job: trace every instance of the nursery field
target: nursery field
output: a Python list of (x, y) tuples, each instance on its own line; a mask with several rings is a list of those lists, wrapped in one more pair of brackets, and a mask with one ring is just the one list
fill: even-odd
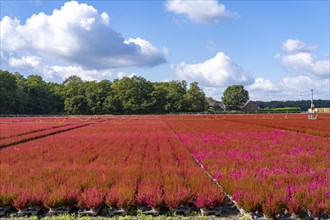
[(137, 210), (142, 213), (155, 215), (162, 214), (168, 215), (196, 213), (222, 216), (225, 205), (234, 204), (241, 213), (253, 218), (294, 218), (294, 216), (304, 216), (326, 218), (330, 213), (330, 114), (319, 114), (316, 120), (308, 120), (307, 114), (280, 114), (250, 115), (154, 115), (102, 116), (32, 117), (0, 118), (0, 215), (6, 215), (6, 211), (21, 214), (37, 214), (43, 212), (54, 214), (72, 212), (80, 214), (103, 215), (110, 216), (127, 214)]

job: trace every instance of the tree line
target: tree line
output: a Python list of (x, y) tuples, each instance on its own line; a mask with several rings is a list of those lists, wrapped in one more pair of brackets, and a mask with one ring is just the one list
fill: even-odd
[(0, 70), (0, 114), (128, 114), (151, 113), (194, 112), (201, 112), (207, 110), (208, 107), (204, 91), (199, 87), (197, 82), (193, 82), (188, 86), (186, 81), (155, 82), (151, 82), (142, 77), (125, 77), (121, 79), (116, 79), (112, 82), (108, 80), (96, 81), (85, 81), (77, 76), (70, 76), (61, 83), (45, 82), (40, 75), (31, 75), (25, 78), (23, 75)]
[[(135, 76), (131, 78), (127, 77), (120, 79), (116, 79), (112, 82), (108, 80), (96, 81), (84, 81), (79, 77), (74, 75), (67, 78), (62, 83), (46, 82), (38, 75), (32, 75), (25, 77), (18, 73), (12, 73), (0, 70), (0, 114), (112, 114), (155, 114), (185, 112), (203, 112), (208, 110), (213, 113), (221, 112), (224, 109), (216, 108), (209, 109), (210, 104), (216, 101), (210, 97), (206, 98), (203, 90), (199, 87), (197, 82), (193, 82), (188, 86), (186, 81), (155, 82), (151, 82), (142, 77)], [(249, 99), (249, 94), (242, 85), (235, 85), (227, 87), (221, 99), (227, 110), (239, 110), (239, 107)], [(302, 111), (307, 111), (310, 106), (310, 100), (303, 100), (299, 101), (273, 101), (269, 102), (261, 101), (256, 102), (260, 109), (268, 109), (285, 108), (289, 107), (298, 108)], [(314, 100), (315, 107), (330, 107), (330, 100)]]
[[(311, 100), (300, 100), (296, 101), (267, 101), (269, 102), (261, 101), (256, 101), (256, 103), (259, 107), (261, 109), (266, 109), (287, 108), (300, 108), (300, 111), (307, 111), (310, 107), (311, 109)], [(318, 108), (329, 108), (330, 106), (330, 100), (324, 100), (318, 99), (313, 101), (315, 107)]]

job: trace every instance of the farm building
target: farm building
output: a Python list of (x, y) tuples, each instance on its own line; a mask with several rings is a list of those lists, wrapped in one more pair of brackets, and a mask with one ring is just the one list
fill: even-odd
[[(256, 103), (251, 100), (248, 100), (245, 104), (240, 107), (240, 110), (245, 111), (255, 111), (259, 109), (259, 107)], [(226, 107), (223, 102), (220, 102), (216, 101), (211, 105), (209, 104), (210, 107), (214, 108), (216, 106), (222, 110), (226, 111)]]
[[(330, 108), (314, 108), (314, 113), (330, 113)], [(310, 113), (313, 111), (309, 108), (308, 111)]]

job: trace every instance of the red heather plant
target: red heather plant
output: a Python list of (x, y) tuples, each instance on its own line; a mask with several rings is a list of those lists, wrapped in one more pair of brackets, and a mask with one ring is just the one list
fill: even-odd
[(149, 206), (153, 208), (158, 208), (163, 202), (162, 194), (162, 190), (159, 185), (157, 188), (153, 188), (147, 185), (145, 185), (141, 191), (138, 191), (138, 195), (136, 197), (136, 201), (138, 206), (145, 206), (145, 205)]
[(185, 187), (178, 187), (180, 188), (176, 191), (171, 193), (165, 193), (164, 198), (165, 201), (167, 206), (174, 209), (188, 204), (191, 199), (191, 191), (189, 188)]
[(199, 208), (204, 208), (209, 209), (219, 205), (223, 202), (224, 198), (224, 194), (223, 196), (222, 193), (216, 193), (207, 195), (207, 193), (202, 193), (198, 195), (197, 196), (196, 201), (193, 203)]
[(15, 186), (4, 185), (0, 185), (0, 207), (3, 207), (11, 205), (12, 202), (15, 197), (16, 197), (17, 193), (14, 187)]
[(311, 203), (309, 204), (308, 209), (312, 213), (314, 217), (318, 217), (323, 215), (321, 214), (325, 214), (325, 202), (323, 201), (319, 201), (321, 202)]
[(112, 187), (106, 194), (105, 201), (106, 205), (108, 205), (110, 207), (116, 207), (118, 203), (119, 197), (119, 189), (115, 187)]
[(14, 207), (18, 210), (24, 209), (29, 207), (42, 206), (43, 202), (42, 199), (43, 201), (41, 194), (42, 196), (42, 193), (30, 192), (21, 192), (13, 201), (12, 203)]
[(121, 208), (128, 208), (134, 204), (134, 202), (135, 190), (133, 188), (129, 189), (122, 188), (120, 192), (120, 196), (117, 203), (117, 206)]
[(83, 192), (82, 193), (78, 202), (78, 207), (80, 208), (95, 209), (99, 208), (103, 205), (104, 193), (102, 190), (92, 189), (87, 189)]
[(300, 214), (302, 210), (302, 206), (301, 206), (300, 202), (299, 202), (295, 199), (291, 199), (287, 202), (287, 206), (290, 213), (294, 213), (294, 214), (298, 215)]
[(70, 207), (75, 205), (76, 203), (77, 205), (79, 194), (79, 190), (69, 189), (68, 189), (64, 186), (57, 189), (54, 189), (49, 193), (47, 195), (44, 202), (45, 207), (51, 208), (66, 207)]
[(276, 214), (279, 214), (284, 212), (286, 208), (285, 199), (285, 195), (283, 195), (281, 196), (279, 192), (275, 192), (275, 194), (271, 195), (267, 195), (265, 200), (262, 204), (262, 212), (268, 217), (275, 218)]
[(127, 189), (125, 186), (121, 187), (116, 187), (116, 186), (112, 188), (108, 191), (105, 201), (108, 206), (123, 208), (128, 208), (134, 204), (134, 199), (135, 191), (132, 187), (131, 189), (127, 187)]

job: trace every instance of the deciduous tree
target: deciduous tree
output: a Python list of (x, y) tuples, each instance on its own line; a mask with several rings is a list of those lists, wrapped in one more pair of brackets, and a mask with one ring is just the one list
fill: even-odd
[(222, 99), (223, 104), (226, 106), (226, 110), (239, 110), (241, 106), (249, 100), (249, 94), (247, 90), (245, 90), (243, 85), (233, 85), (227, 87), (223, 94)]

